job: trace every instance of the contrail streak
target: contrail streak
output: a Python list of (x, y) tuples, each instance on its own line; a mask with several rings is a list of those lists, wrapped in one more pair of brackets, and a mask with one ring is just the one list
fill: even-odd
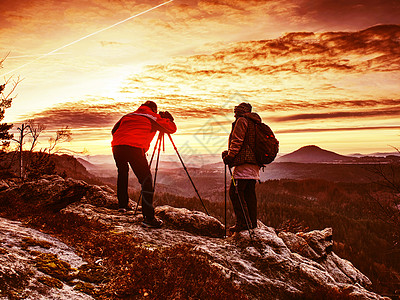
[(58, 51), (75, 44), (83, 40), (102, 32), (112, 28), (130, 20), (153, 10), (165, 5), (175, 0), (171, 0), (166, 2), (165, 2), (156, 6), (125, 19), (107, 27), (99, 30), (76, 40), (63, 46), (51, 51), (51, 52), (44, 54), (33, 60), (15, 69), (1, 75), (2, 76), (12, 73), (26, 66), (31, 64), (52, 54)]
[[(17, 59), (22, 58), (33, 57), (37, 57), (47, 55), (45, 54), (37, 54), (33, 55), (23, 55), (9, 56), (8, 55), (7, 60), (10, 59)], [(51, 55), (65, 55), (65, 53), (54, 53)]]

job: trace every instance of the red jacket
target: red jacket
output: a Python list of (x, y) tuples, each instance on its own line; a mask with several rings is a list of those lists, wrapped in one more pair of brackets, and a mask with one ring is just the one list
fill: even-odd
[(168, 119), (162, 117), (158, 114), (153, 112), (148, 106), (142, 105), (134, 112), (123, 116), (115, 125), (112, 131), (113, 138), (111, 145), (113, 147), (119, 145), (126, 145), (144, 149), (146, 153), (157, 131), (158, 130), (171, 134), (176, 132), (177, 128), (174, 122)]

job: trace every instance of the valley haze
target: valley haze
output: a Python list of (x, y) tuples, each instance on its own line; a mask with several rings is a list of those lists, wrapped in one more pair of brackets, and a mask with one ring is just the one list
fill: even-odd
[[(260, 176), (260, 181), (284, 179), (293, 179), (297, 180), (310, 179), (320, 179), (337, 182), (348, 182), (363, 183), (373, 181), (373, 176), (370, 172), (370, 166), (390, 163), (400, 161), (400, 153), (394, 152), (345, 156), (326, 150), (314, 145), (309, 145), (287, 154), (280, 154), (274, 162), (261, 169)], [(193, 156), (182, 156), (184, 163), (198, 188), (201, 195), (208, 199), (215, 201), (220, 201), (222, 196), (218, 192), (223, 191), (224, 171), (224, 165), (220, 155), (197, 155)], [(177, 155), (168, 155), (161, 153), (156, 185), (157, 192), (166, 192), (188, 197), (195, 197), (196, 195), (180, 162)], [(92, 174), (111, 185), (116, 185), (117, 170), (112, 156), (103, 155), (79, 157), (78, 161)], [(140, 188), (136, 178), (130, 169), (130, 187), (136, 190)], [(152, 171), (154, 177), (155, 160), (152, 165)]]

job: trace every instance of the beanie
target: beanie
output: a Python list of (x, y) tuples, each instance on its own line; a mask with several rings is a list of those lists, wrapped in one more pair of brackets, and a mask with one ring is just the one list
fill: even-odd
[(141, 104), (147, 106), (152, 109), (153, 112), (157, 113), (157, 104), (155, 102), (151, 101), (147, 101), (143, 104)]
[(252, 109), (252, 108), (251, 104), (243, 102), (236, 106), (235, 105), (234, 112), (234, 113), (241, 116), (242, 115), (246, 113), (250, 113)]

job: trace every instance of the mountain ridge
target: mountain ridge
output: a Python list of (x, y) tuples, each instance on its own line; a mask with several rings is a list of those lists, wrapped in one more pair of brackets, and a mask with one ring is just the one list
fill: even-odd
[[(336, 158), (344, 159), (346, 161), (355, 160), (358, 158), (385, 158), (388, 156), (400, 156), (400, 153), (396, 152), (375, 152), (366, 154), (358, 153), (354, 153), (347, 155), (340, 154), (335, 152), (324, 149), (316, 145), (307, 145), (289, 153), (279, 153), (275, 161), (276, 162), (301, 162), (299, 161), (285, 161), (288, 159), (287, 155), (290, 155), (303, 148), (314, 146), (320, 149), (340, 156)], [(182, 155), (184, 163), (189, 167), (208, 167), (222, 163), (221, 154), (205, 154), (203, 155)], [(111, 154), (109, 155), (78, 156), (77, 157), (86, 168), (86, 165), (88, 169), (99, 169), (103, 171), (107, 168), (115, 168), (115, 163)], [(163, 161), (177, 162), (177, 166), (182, 167), (176, 155), (169, 155), (161, 154), (160, 158), (160, 162), (163, 163)], [(322, 161), (314, 161), (318, 163)], [(285, 158), (281, 160), (284, 156)]]
[(353, 158), (351, 157), (335, 153), (335, 152), (323, 149), (315, 145), (308, 145), (300, 148), (291, 153), (282, 156), (275, 161), (278, 162), (290, 162), (309, 163), (332, 162), (340, 162), (353, 160)]

